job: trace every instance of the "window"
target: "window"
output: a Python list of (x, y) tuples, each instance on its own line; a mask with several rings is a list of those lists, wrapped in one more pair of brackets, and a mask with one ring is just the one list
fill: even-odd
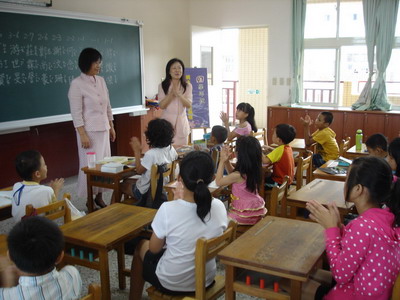
[[(307, 0), (305, 27), (304, 54), (303, 79), (303, 104), (310, 104), (336, 106), (351, 106), (358, 98), (368, 78), (368, 68), (367, 49), (365, 43), (365, 33), (362, 0)], [(394, 105), (400, 105), (400, 75), (398, 71), (400, 67), (400, 16), (398, 13), (398, 20), (396, 30), (396, 43), (386, 73), (386, 87), (389, 99)], [(376, 70), (376, 62), (373, 69)]]

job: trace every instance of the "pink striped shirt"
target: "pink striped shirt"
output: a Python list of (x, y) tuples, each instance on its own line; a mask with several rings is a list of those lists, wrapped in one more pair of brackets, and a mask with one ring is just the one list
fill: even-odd
[(75, 78), (71, 83), (68, 95), (71, 113), (74, 125), (76, 128), (84, 126), (85, 131), (102, 131), (109, 130), (110, 128), (109, 122), (113, 120), (113, 117), (111, 109), (108, 90), (104, 79), (99, 76), (89, 76), (83, 73), (79, 77)]

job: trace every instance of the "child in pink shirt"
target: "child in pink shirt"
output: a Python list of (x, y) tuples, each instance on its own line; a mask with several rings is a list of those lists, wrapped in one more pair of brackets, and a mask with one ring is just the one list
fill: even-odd
[(386, 161), (380, 158), (371, 156), (355, 159), (350, 168), (344, 191), (346, 201), (354, 203), (360, 216), (344, 227), (340, 223), (340, 217), (336, 205), (330, 205), (326, 208), (314, 200), (307, 203), (307, 209), (311, 212), (310, 217), (326, 228), (326, 250), (332, 275), (336, 284), (323, 299), (358, 300), (366, 299), (383, 300), (390, 299), (394, 283), (400, 271), (400, 245), (399, 240), (400, 226), (400, 186), (397, 182), (391, 192), (392, 174), (390, 167)]
[(255, 111), (253, 107), (248, 103), (241, 102), (236, 108), (236, 118), (239, 122), (235, 129), (231, 132), (229, 126), (229, 119), (227, 114), (221, 111), (220, 117), (224, 125), (228, 131), (228, 140), (230, 141), (237, 137), (242, 136), (246, 136), (250, 135), (252, 131), (257, 132), (257, 128), (255, 120)]

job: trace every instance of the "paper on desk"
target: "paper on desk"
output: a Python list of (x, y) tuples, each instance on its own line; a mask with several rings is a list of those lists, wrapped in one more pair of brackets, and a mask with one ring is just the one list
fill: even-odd
[(131, 176), (128, 178), (133, 179), (138, 179), (142, 176), (138, 174)]
[(12, 204), (12, 198), (13, 192), (12, 190), (10, 191), (0, 191), (0, 207), (7, 206)]
[(211, 182), (208, 186), (210, 188), (218, 189), (220, 187), (216, 184), (215, 180)]

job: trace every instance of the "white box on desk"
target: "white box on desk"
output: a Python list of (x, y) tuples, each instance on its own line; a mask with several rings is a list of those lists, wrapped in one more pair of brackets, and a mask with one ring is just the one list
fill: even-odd
[(120, 163), (109, 162), (111, 163), (107, 163), (101, 166), (101, 172), (113, 173), (117, 173), (123, 171), (123, 170), (124, 165)]

